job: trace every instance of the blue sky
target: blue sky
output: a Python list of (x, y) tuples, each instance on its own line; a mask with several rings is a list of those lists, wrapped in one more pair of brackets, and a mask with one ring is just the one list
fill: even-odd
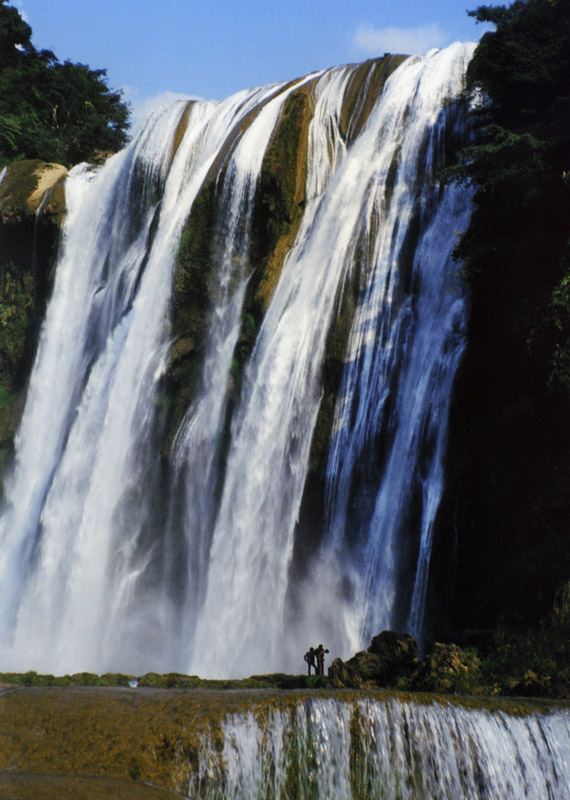
[(283, 2), (272, 0), (11, 0), (32, 27), (35, 47), (51, 49), (59, 59), (88, 64), (92, 68), (106, 68), (109, 86), (121, 90), (139, 113), (147, 100), (166, 93), (182, 94), (221, 99), (243, 88), (296, 78), (323, 67), (363, 60), (387, 52), (425, 52), (432, 47), (442, 47), (454, 41), (477, 41), (485, 30), (465, 13), (481, 4), (467, 0), (288, 0)]

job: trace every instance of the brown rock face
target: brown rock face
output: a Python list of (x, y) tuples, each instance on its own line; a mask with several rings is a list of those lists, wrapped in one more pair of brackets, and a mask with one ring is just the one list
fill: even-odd
[(330, 686), (337, 688), (343, 687), (361, 689), (375, 688), (382, 684), (383, 668), (381, 658), (362, 650), (345, 663), (339, 658), (335, 659), (328, 670), (328, 681)]

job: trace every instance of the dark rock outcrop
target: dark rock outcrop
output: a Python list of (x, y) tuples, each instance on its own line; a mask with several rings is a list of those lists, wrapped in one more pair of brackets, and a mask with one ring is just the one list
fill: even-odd
[(333, 687), (361, 688), (394, 687), (404, 688), (418, 667), (418, 650), (416, 640), (408, 634), (400, 634), (390, 631), (384, 631), (373, 638), (370, 646), (367, 651), (361, 651), (346, 662), (338, 658), (334, 660), (328, 671), (329, 685)]
[(384, 631), (373, 638), (368, 651), (361, 651), (345, 662), (338, 658), (334, 660), (328, 672), (329, 686), (336, 688), (371, 689), (376, 688), (397, 688), (403, 690), (426, 691), (440, 693), (476, 693), (482, 691), (481, 683), (482, 677), (480, 660), (473, 651), (464, 650), (456, 644), (435, 643), (421, 662), (418, 658), (418, 646), (413, 636), (389, 631)]

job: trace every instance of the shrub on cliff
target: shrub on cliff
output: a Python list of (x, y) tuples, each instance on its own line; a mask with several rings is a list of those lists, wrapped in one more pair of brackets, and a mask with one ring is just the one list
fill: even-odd
[(492, 647), (483, 662), (483, 667), (487, 675), (487, 682), (502, 694), (534, 696), (570, 697), (570, 581), (563, 586), (558, 595), (552, 611), (536, 628), (515, 629), (504, 624), (498, 627), (494, 634)]
[(103, 154), (116, 151), (126, 144), (130, 109), (121, 99), (121, 93), (112, 91), (106, 84), (106, 70), (92, 70), (88, 66), (67, 61), (61, 63), (52, 52), (45, 50), (38, 51), (31, 43), (32, 29), (22, 19), (17, 9), (7, 5), (7, 0), (0, 0), (0, 166), (17, 158), (38, 159), (70, 165), (83, 161), (95, 161)]

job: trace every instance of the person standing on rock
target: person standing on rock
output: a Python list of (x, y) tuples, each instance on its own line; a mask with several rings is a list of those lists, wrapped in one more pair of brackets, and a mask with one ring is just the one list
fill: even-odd
[(317, 675), (324, 676), (324, 654), (329, 652), (329, 650), (324, 648), (322, 644), (319, 645), (315, 652), (317, 660)]
[(316, 652), (314, 648), (310, 647), (309, 651), (304, 655), (304, 659), (308, 665), (308, 675), (311, 676), (311, 666), (315, 670), (315, 674), (317, 674), (317, 666), (315, 662)]

